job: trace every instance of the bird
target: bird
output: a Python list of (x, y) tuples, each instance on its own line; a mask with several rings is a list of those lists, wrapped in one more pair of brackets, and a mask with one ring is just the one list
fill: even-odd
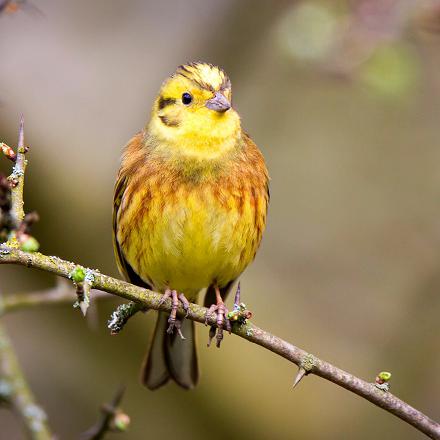
[(223, 69), (206, 62), (193, 62), (179, 66), (175, 72), (164, 81), (153, 104), (149, 121), (125, 146), (114, 190), (113, 211), (113, 242), (118, 269), (128, 282), (163, 293), (162, 302), (171, 297), (172, 307), (169, 317), (163, 312), (159, 312), (150, 348), (142, 366), (141, 381), (149, 390), (157, 389), (171, 380), (184, 389), (194, 389), (199, 378), (194, 322), (176, 317), (179, 303), (187, 310), (190, 302), (196, 302), (200, 292), (206, 288), (204, 305), (216, 316), (217, 329), (216, 344), (219, 348), (224, 329), (231, 329), (224, 300), (240, 275), (253, 260), (259, 247), (265, 227), (269, 200), (269, 175), (262, 153), (242, 127), (239, 114), (232, 105), (231, 81)]

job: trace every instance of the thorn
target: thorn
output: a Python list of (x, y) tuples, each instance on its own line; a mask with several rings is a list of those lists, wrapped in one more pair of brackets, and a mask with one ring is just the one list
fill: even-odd
[(300, 367), (294, 381), (292, 389), (293, 388), (295, 388), (306, 374), (306, 370), (304, 368)]
[(18, 152), (23, 152), (24, 148), (24, 116), (25, 115), (21, 114), (20, 121), (19, 129), (18, 148)]
[(121, 402), (126, 389), (126, 385), (122, 384), (121, 384), (115, 394), (111, 403), (112, 406), (117, 407)]
[(81, 301), (79, 304), (80, 309), (83, 314), (84, 318), (86, 316), (89, 305), (84, 301)]
[(241, 289), (240, 282), (239, 280), (237, 287), (234, 303), (234, 305), (239, 305), (240, 303), (240, 297)]

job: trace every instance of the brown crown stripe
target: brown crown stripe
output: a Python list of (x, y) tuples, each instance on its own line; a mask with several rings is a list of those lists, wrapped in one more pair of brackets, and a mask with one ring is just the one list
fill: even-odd
[[(201, 80), (198, 70), (203, 64), (197, 63), (191, 63), (188, 65), (180, 65), (177, 71), (177, 74), (182, 76), (191, 81), (197, 85), (202, 88), (210, 91), (215, 93), (215, 90), (213, 86)], [(229, 78), (223, 70), (210, 64), (208, 64), (212, 69), (216, 68), (219, 72), (222, 78), (222, 82), (220, 86), (220, 90), (225, 90), (231, 88), (231, 83)], [(195, 70), (187, 69), (189, 67)]]
[(212, 85), (206, 83), (194, 77), (190, 77), (185, 74), (181, 72), (176, 73), (180, 75), (183, 77), (192, 82), (197, 86), (203, 89), (213, 92), (215, 91)]

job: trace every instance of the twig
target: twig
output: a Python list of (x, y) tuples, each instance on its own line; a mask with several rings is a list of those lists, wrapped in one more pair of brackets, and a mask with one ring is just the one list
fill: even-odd
[(24, 182), (24, 175), (27, 163), (25, 156), (26, 151), (24, 144), (24, 118), (22, 114), (20, 121), (18, 145), (15, 164), (13, 168), (13, 172), (9, 177), (12, 184), (11, 193), (11, 198), (12, 202), (11, 211), (12, 217), (16, 227), (18, 227), (24, 218), (23, 200)]
[(121, 432), (126, 431), (130, 422), (129, 416), (122, 411), (119, 407), (125, 391), (125, 387), (121, 386), (117, 391), (111, 402), (103, 405), (101, 409), (102, 415), (98, 422), (81, 435), (81, 440), (98, 440), (103, 439), (106, 433), (111, 432)]
[(33, 224), (39, 221), (39, 216), (37, 212), (33, 211), (25, 215), (23, 219), (16, 229), (16, 234), (17, 238), (21, 235), (30, 233), (30, 230)]
[(2, 142), (0, 142), (0, 150), (5, 156), (7, 158), (13, 162), (17, 161), (16, 160), (16, 154), (12, 148), (6, 144)]
[[(31, 390), (28, 385), (23, 374), (10, 341), (5, 330), (0, 321), (0, 376), (3, 382), (3, 390), (8, 392), (2, 397), (21, 418), (30, 438), (36, 440), (49, 440), (53, 438), (49, 428), (46, 415), (43, 409), (37, 405)], [(20, 121), (18, 144), (13, 172), (8, 179), (11, 184), (11, 194), (10, 211), (9, 213), (12, 218), (13, 228), (18, 229), (23, 223), (24, 217), (24, 204), (23, 199), (24, 179), (24, 175), (27, 162), (25, 158), (25, 154), (27, 150), (24, 146), (24, 119), (22, 115)]]
[[(39, 291), (35, 291), (31, 293), (20, 293), (4, 295), (0, 296), (0, 316), (13, 312), (37, 306), (44, 306), (54, 304), (73, 304), (73, 303), (77, 297), (75, 291), (70, 282), (62, 278), (59, 278), (56, 286), (52, 288), (46, 289)], [(111, 296), (102, 291), (92, 290), (92, 298), (110, 298)]]
[(27, 0), (0, 0), (0, 15), (4, 14), (14, 14), (21, 10), (26, 10), (33, 13), (35, 15), (44, 16), (44, 13), (38, 8), (32, 4)]
[[(410, 424), (433, 439), (440, 439), (440, 425), (436, 422), (390, 393), (378, 389), (373, 383), (369, 383), (348, 373), (317, 357), (248, 322), (243, 325), (233, 323), (232, 332), (237, 335), (249, 341), (257, 344), (273, 352), (306, 370), (308, 374), (313, 374), (326, 379), (366, 399)], [(171, 303), (170, 299), (160, 305), (161, 294), (154, 292), (108, 276), (95, 271), (93, 287), (131, 301), (136, 302), (147, 308), (171, 313)], [(3, 245), (0, 249), (0, 264), (16, 264), (38, 269), (67, 278), (77, 265), (56, 257), (49, 257), (39, 253), (28, 253)], [(180, 306), (178, 312), (179, 316), (201, 323), (205, 323), (205, 316), (207, 309), (196, 304), (190, 304), (188, 315)], [(207, 323), (212, 326), (216, 325), (216, 317), (210, 316)]]
[(8, 404), (22, 419), (30, 438), (34, 440), (50, 440), (53, 438), (47, 423), (47, 416), (41, 407), (36, 403), (35, 399), (24, 377), (10, 341), (1, 323), (0, 324), (0, 398)]
[(116, 335), (120, 333), (130, 318), (140, 311), (147, 311), (141, 304), (134, 302), (130, 302), (128, 303), (119, 305), (116, 310), (112, 314), (110, 319), (108, 322), (108, 327), (111, 331), (111, 335)]

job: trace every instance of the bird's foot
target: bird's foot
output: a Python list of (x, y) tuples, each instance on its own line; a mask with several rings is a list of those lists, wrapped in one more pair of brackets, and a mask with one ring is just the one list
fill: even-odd
[(175, 328), (182, 339), (185, 339), (181, 331), (181, 326), (182, 320), (177, 317), (177, 311), (179, 306), (179, 302), (181, 303), (183, 308), (185, 311), (187, 316), (189, 312), (189, 302), (186, 298), (183, 293), (178, 294), (176, 290), (166, 289), (159, 303), (161, 305), (169, 298), (171, 298), (172, 306), (170, 315), (168, 320), (169, 325), (167, 331), (168, 334), (172, 334)]
[(216, 346), (219, 348), (223, 339), (223, 333), (224, 327), (231, 334), (231, 326), (230, 321), (228, 317), (228, 310), (225, 305), (221, 297), (220, 292), (218, 288), (216, 288), (216, 294), (217, 300), (216, 304), (211, 305), (207, 312), (205, 316), (205, 325), (207, 325), (209, 316), (213, 313), (216, 313), (216, 322), (217, 326), (211, 326), (209, 333), (209, 337), (207, 345), (209, 347), (211, 344), (212, 340), (216, 335)]

